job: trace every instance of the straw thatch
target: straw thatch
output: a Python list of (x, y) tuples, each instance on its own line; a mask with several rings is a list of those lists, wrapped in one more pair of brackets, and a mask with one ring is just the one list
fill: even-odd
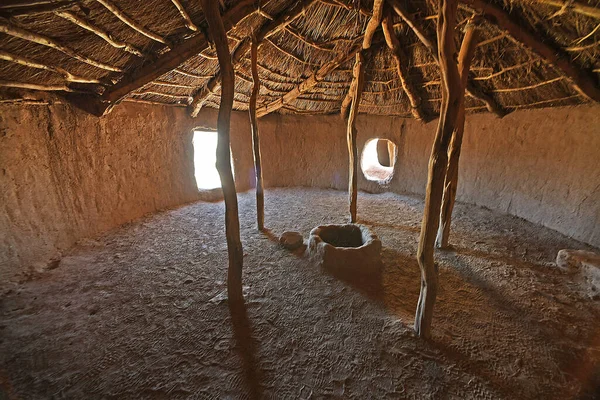
[[(216, 54), (207, 38), (207, 27), (199, 1), (191, 0), (8, 0), (0, 3), (0, 99), (31, 100), (31, 89), (62, 94), (62, 102), (76, 98), (79, 106), (90, 100), (89, 110), (98, 114), (122, 100), (186, 106), (201, 97), (203, 107), (218, 107), (220, 95), (219, 70)], [(495, 24), (494, 18), (484, 18), (480, 28), (480, 42), (473, 59), (465, 107), (468, 113), (494, 110), (499, 114), (517, 109), (569, 105), (597, 100), (600, 44), (600, 1), (526, 0), (463, 0), (458, 15), (458, 28), (462, 28), (480, 3), (494, 5), (553, 53), (556, 59), (549, 63), (547, 56)], [(258, 72), (261, 82), (257, 105), (259, 116), (271, 112), (310, 114), (338, 113), (350, 87), (355, 53), (359, 50), (373, 8), (373, 0), (226, 0), (221, 3), (231, 51), (260, 32), (264, 34), (270, 22), (285, 17), (286, 12), (302, 3), (303, 10), (283, 27), (264, 35), (258, 51)], [(405, 116), (438, 115), (440, 106), (440, 71), (435, 50), (428, 48), (415, 31), (435, 44), (436, 0), (399, 1), (407, 18), (401, 17), (392, 7), (395, 2), (388, 0), (385, 5), (397, 41), (387, 43), (380, 26), (375, 33), (364, 64), (364, 87), (358, 111), (362, 113)], [(236, 75), (234, 109), (247, 110), (253, 84), (249, 51), (243, 50), (234, 61)], [(458, 31), (456, 41), (462, 40), (463, 33)]]

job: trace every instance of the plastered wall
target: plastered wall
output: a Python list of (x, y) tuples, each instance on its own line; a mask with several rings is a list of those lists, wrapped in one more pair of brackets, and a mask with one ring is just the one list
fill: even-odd
[[(553, 229), (600, 248), (600, 105), (586, 106), (531, 110), (514, 112), (501, 119), (487, 113), (467, 116), (462, 150), (457, 198), (461, 201), (475, 204), (518, 216)], [(345, 190), (347, 186), (348, 165), (345, 125), (338, 116), (273, 116), (266, 117), (261, 126), (261, 137), (267, 151), (263, 152), (265, 183), (270, 186), (304, 186), (327, 187)], [(359, 189), (371, 192), (388, 191), (424, 194), (426, 185), (428, 160), (438, 120), (425, 124), (413, 120), (387, 117), (360, 115), (357, 120), (359, 157), (368, 139), (376, 137), (391, 139), (398, 147), (398, 156), (392, 181), (385, 187), (368, 180), (359, 172)]]
[[(219, 193), (198, 193), (193, 175), (192, 131), (194, 127), (215, 128), (217, 110), (204, 110), (197, 119), (190, 119), (183, 108), (129, 104), (119, 105), (107, 116), (98, 119), (64, 105), (44, 106), (0, 105), (0, 281), (16, 280), (33, 269), (42, 268), (82, 238), (91, 237), (151, 212), (198, 200), (214, 200)], [(518, 111), (500, 120), (489, 114), (468, 115), (462, 155), (458, 196), (459, 200), (514, 214), (600, 247), (600, 106)], [(348, 161), (344, 122), (337, 116), (292, 116), (270, 115), (260, 120), (265, 187), (306, 186), (347, 189)], [(424, 193), (428, 158), (437, 122), (424, 125), (416, 121), (385, 117), (360, 115), (358, 119), (358, 143), (360, 152), (367, 140), (373, 137), (388, 138), (399, 146), (394, 178), (386, 188), (359, 176), (360, 190)], [(244, 191), (254, 187), (250, 133), (247, 113), (232, 114), (231, 142), (237, 190)]]
[[(0, 105), (0, 282), (16, 280), (34, 270), (44, 268), (50, 259), (57, 258), (80, 238), (91, 237), (151, 212), (204, 198), (215, 198), (214, 193), (198, 193), (193, 172), (192, 130), (196, 126), (215, 127), (217, 113), (213, 111), (206, 112), (196, 120), (188, 118), (185, 109), (169, 107), (123, 104), (103, 118), (96, 118), (65, 105), (43, 106)], [(233, 124), (239, 127), (232, 130), (232, 149), (235, 161), (238, 190), (248, 190), (251, 184), (248, 179), (253, 157), (244, 149), (251, 138), (246, 115), (236, 114)]]

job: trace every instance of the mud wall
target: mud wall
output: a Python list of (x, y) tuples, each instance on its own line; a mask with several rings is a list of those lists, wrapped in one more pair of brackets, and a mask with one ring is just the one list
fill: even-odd
[[(600, 105), (519, 111), (514, 112), (502, 119), (486, 114), (468, 115), (461, 159), (457, 200), (483, 206), (502, 212), (512, 214), (553, 229), (600, 248), (600, 135)], [(339, 116), (273, 116), (262, 119), (261, 131), (262, 135), (265, 184), (269, 186), (311, 186), (346, 190), (347, 185), (347, 153), (345, 127)], [(389, 191), (424, 194), (427, 177), (427, 165), (437, 121), (422, 124), (414, 120), (375, 116), (359, 115), (357, 122), (359, 157), (368, 139), (378, 137), (390, 139), (398, 146), (398, 156), (392, 181), (384, 187), (367, 179), (359, 172), (359, 189), (371, 192)]]
[[(113, 112), (102, 118), (93, 117), (65, 105), (41, 106), (0, 105), (0, 281), (11, 281), (48, 266), (49, 261), (58, 257), (81, 238), (91, 237), (151, 212), (204, 198), (214, 197), (214, 193), (198, 193), (193, 172), (192, 130), (196, 126), (215, 127), (217, 113), (209, 110), (195, 120), (188, 118), (185, 109), (158, 106), (136, 105), (129, 103), (116, 107)], [(238, 190), (247, 190), (251, 184), (248, 171), (252, 166), (252, 155), (245, 150), (250, 144), (250, 136), (246, 115), (236, 114), (233, 119), (232, 146)]]
[[(192, 131), (194, 127), (215, 129), (216, 110), (204, 110), (197, 119), (188, 118), (185, 108), (124, 104), (100, 120), (64, 105), (44, 106), (0, 105), (0, 281), (13, 280), (34, 270), (42, 268), (82, 238), (91, 237), (149, 213), (193, 201), (218, 199), (219, 191), (198, 193), (193, 174)], [(517, 111), (501, 120), (487, 114), (468, 116), (462, 155), (458, 199), (522, 217), (600, 247), (600, 106)], [(271, 115), (260, 120), (265, 187), (308, 186), (346, 190), (348, 163), (344, 124), (338, 116), (291, 116)], [(385, 188), (359, 175), (359, 189), (372, 192), (384, 191), (424, 193), (428, 158), (437, 122), (424, 125), (412, 120), (362, 115), (358, 118), (359, 154), (369, 138), (380, 137), (390, 139), (399, 147), (393, 180)], [(255, 186), (247, 112), (232, 114), (231, 143), (237, 189), (242, 192)]]

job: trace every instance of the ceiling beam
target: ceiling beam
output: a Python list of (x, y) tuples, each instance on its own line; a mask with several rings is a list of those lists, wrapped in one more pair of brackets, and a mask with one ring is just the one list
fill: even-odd
[[(176, 68), (186, 61), (195, 56), (209, 47), (208, 39), (203, 34), (199, 34), (175, 46), (168, 52), (158, 57), (154, 62), (146, 64), (140, 68), (126, 75), (116, 84), (105, 91), (100, 100), (105, 111), (109, 107), (119, 102), (130, 93), (140, 88)], [(223, 15), (223, 22), (226, 30), (230, 30), (238, 24), (241, 20), (255, 11), (255, 0), (242, 0)]]
[(549, 38), (540, 38), (539, 33), (532, 33), (532, 30), (517, 21), (507, 12), (503, 9), (482, 0), (459, 0), (464, 4), (482, 13), (483, 17), (490, 23), (505, 31), (518, 42), (531, 50), (563, 73), (570, 81), (573, 88), (580, 94), (593, 101), (600, 102), (600, 88), (597, 81), (586, 71), (580, 68), (572, 62), (568, 54), (567, 54)]
[[(263, 24), (259, 30), (255, 33), (255, 41), (259, 45), (267, 38), (283, 30), (298, 17), (304, 14), (306, 8), (310, 6), (315, 0), (304, 0), (285, 10), (273, 19)], [(209, 81), (194, 94), (193, 99), (189, 107), (190, 115), (196, 117), (207, 100), (214, 91), (220, 86), (221, 74), (219, 69)], [(251, 41), (249, 37), (241, 41), (233, 52), (232, 57), (234, 69), (251, 47)]]
[(288, 105), (302, 94), (309, 91), (321, 81), (322, 81), (324, 77), (351, 59), (355, 57), (356, 53), (362, 50), (362, 43), (363, 37), (359, 36), (354, 42), (350, 50), (342, 53), (338, 53), (334, 59), (326, 63), (322, 66), (308, 78), (297, 85), (292, 90), (288, 92), (282, 97), (257, 109), (257, 117), (262, 117), (283, 107)]
[[(388, 4), (390, 4), (396, 13), (400, 16), (416, 35), (423, 45), (425, 45), (431, 52), (437, 63), (438, 60), (438, 54), (437, 45), (431, 40), (429, 38), (423, 29), (417, 24), (415, 22), (411, 15), (405, 10), (403, 4), (398, 0), (387, 0)], [(505, 109), (490, 95), (485, 92), (477, 82), (468, 81), (466, 91), (469, 95), (485, 103), (488, 111), (495, 113), (500, 118), (507, 114)]]

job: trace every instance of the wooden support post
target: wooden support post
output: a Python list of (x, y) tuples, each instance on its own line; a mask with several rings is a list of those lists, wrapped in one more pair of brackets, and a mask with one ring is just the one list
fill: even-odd
[[(384, 0), (375, 0), (373, 4), (373, 11), (370, 19), (365, 29), (362, 45), (363, 52), (371, 48), (372, 40), (377, 29), (381, 23), (383, 16), (383, 10)], [(343, 119), (349, 117), (350, 107), (352, 104), (352, 95), (350, 89), (342, 102), (340, 110), (340, 113)]]
[[(405, 10), (401, 1), (399, 0), (386, 0), (394, 10), (406, 23), (416, 35), (423, 45), (425, 45), (431, 52), (436, 61), (438, 61), (438, 52), (436, 44), (428, 38), (424, 30), (413, 20), (411, 15)], [(485, 93), (481, 87), (475, 82), (468, 82), (466, 90), (468, 94), (484, 103), (489, 111), (501, 118), (506, 115), (507, 112), (503, 108), (491, 95)]]
[(251, 68), (252, 72), (253, 86), (249, 104), (249, 110), (252, 134), (253, 151), (255, 171), (256, 181), (256, 196), (257, 218), (257, 227), (261, 232), (264, 228), (264, 195), (262, 173), (259, 137), (259, 132), (256, 113), (256, 105), (260, 87), (260, 79), (258, 73), (257, 63), (258, 43), (255, 37), (253, 38), (251, 48)]
[[(456, 195), (458, 180), (458, 171), (465, 120), (465, 107), (463, 101), (459, 110), (455, 128), (448, 153), (449, 158), (445, 176), (444, 187), (440, 217), (440, 225), (438, 229), (436, 241), (436, 247), (445, 249), (448, 245), (452, 213)], [(475, 18), (472, 18), (465, 28), (465, 33), (459, 54), (458, 65), (462, 90), (464, 90), (467, 84), (470, 65), (478, 42), (478, 34)]]
[(225, 204), (225, 224), (229, 263), (227, 284), (228, 288), (228, 297), (230, 304), (243, 302), (242, 283), (243, 251), (240, 236), (237, 197), (234, 180), (231, 168), (230, 149), (230, 120), (233, 104), (235, 76), (228, 46), (227, 34), (219, 10), (219, 2), (212, 0), (200, 0), (211, 36), (215, 45), (222, 77), (221, 98), (217, 122), (218, 137), (217, 150), (217, 160), (216, 165), (221, 181)]
[(347, 139), (349, 155), (349, 203), (351, 222), (354, 223), (357, 221), (357, 198), (358, 176), (358, 155), (356, 141), (357, 132), (355, 124), (363, 86), (364, 84), (364, 58), (362, 52), (357, 52), (353, 71), (353, 78), (350, 90), (351, 104), (348, 121), (347, 130)]
[(439, 0), (439, 7), (437, 27), (438, 45), (438, 56), (440, 64), (442, 80), (442, 102), (439, 122), (430, 157), (428, 171), (428, 179), (425, 198), (424, 212), (417, 254), (417, 258), (421, 271), (421, 286), (419, 299), (416, 312), (414, 328), (418, 336), (426, 338), (431, 337), (431, 327), (433, 312), (438, 286), (438, 271), (437, 266), (434, 262), (434, 248), (436, 233), (438, 228), (440, 211), (443, 191), (444, 177), (448, 159), (447, 152), (449, 144), (455, 125), (460, 105), (464, 100), (457, 65), (455, 60), (456, 50), (454, 29), (455, 31), (458, 0)]
[[(353, 79), (349, 91), (347, 95), (350, 99), (350, 107), (347, 128), (347, 140), (349, 156), (349, 186), (348, 191), (349, 199), (350, 221), (354, 224), (357, 220), (357, 201), (358, 179), (358, 154), (356, 142), (357, 133), (355, 125), (362, 92), (364, 84), (364, 55), (367, 50), (371, 48), (373, 37), (382, 20), (383, 12), (383, 0), (374, 0), (372, 15), (365, 29), (362, 46), (362, 51), (356, 54), (355, 63), (353, 69)], [(342, 115), (346, 112), (342, 108)]]
[(411, 81), (407, 69), (403, 63), (403, 59), (405, 63), (406, 58), (399, 41), (394, 32), (392, 17), (391, 13), (388, 11), (382, 23), (382, 27), (386, 42), (390, 50), (391, 50), (396, 63), (397, 71), (400, 82), (406, 95), (409, 100), (413, 117), (421, 121), (425, 121), (427, 119), (424, 112), (421, 107), (421, 99)]

